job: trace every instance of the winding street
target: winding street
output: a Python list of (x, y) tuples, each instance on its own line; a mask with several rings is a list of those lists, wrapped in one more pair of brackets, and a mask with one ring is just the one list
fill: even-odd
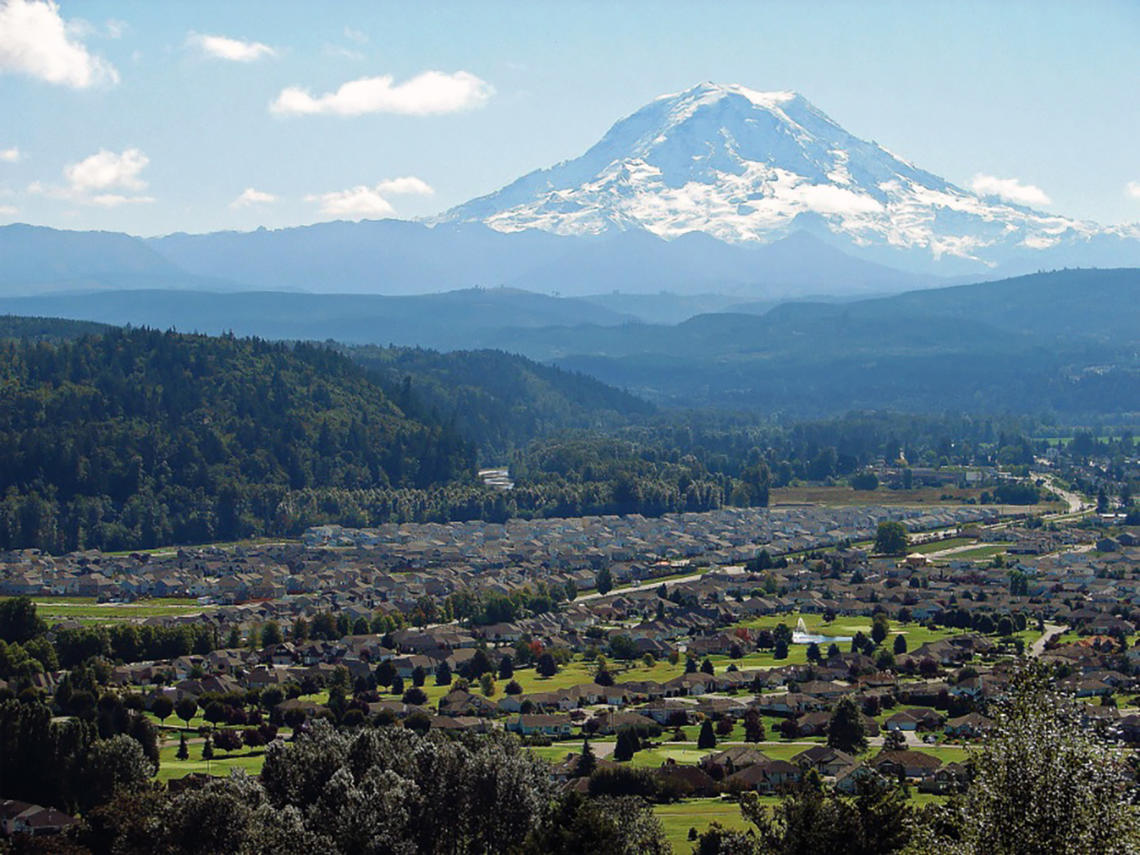
[(1047, 643), (1055, 637), (1063, 633), (1068, 630), (1068, 626), (1047, 623), (1045, 626), (1045, 631), (1030, 647), (1030, 655), (1033, 657), (1039, 657), (1044, 653)]

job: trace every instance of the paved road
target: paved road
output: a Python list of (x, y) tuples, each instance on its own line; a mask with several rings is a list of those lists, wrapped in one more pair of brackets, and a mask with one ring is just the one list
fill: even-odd
[(719, 572), (740, 573), (744, 572), (742, 568), (735, 568), (728, 566), (714, 566), (689, 575), (661, 580), (653, 579), (647, 579), (641, 584), (634, 584), (612, 589), (604, 595), (596, 592), (578, 595), (574, 602), (584, 602), (601, 598), (614, 597), (628, 592), (656, 588), (663, 584), (668, 588), (674, 585), (700, 579), (705, 573), (715, 570)]
[(1030, 650), (1030, 655), (1034, 657), (1038, 657), (1042, 655), (1048, 642), (1053, 638), (1063, 633), (1068, 630), (1068, 626), (1047, 623), (1045, 626), (1045, 631), (1040, 638), (1031, 645)]
[(971, 551), (986, 546), (995, 544), (979, 541), (945, 549), (934, 552), (925, 553), (926, 559), (936, 559), (951, 556), (955, 554)]
[(1090, 509), (1094, 506), (1082, 496), (1060, 486), (1053, 475), (1046, 473), (1033, 472), (1033, 477), (1045, 480), (1051, 490), (1061, 496), (1068, 505), (1068, 514), (1078, 514)]

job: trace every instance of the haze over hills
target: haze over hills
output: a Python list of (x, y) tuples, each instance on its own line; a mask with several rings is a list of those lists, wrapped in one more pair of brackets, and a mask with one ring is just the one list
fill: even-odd
[(420, 345), (445, 350), (497, 348), (578, 371), (661, 404), (686, 407), (705, 406), (815, 415), (857, 408), (926, 411), (956, 408), (971, 412), (1042, 411), (1104, 413), (1132, 411), (1140, 399), (1140, 269), (1058, 271), (981, 284), (915, 291), (889, 297), (833, 303), (790, 303), (700, 314), (678, 324), (629, 322), (628, 316), (588, 301), (493, 288), (405, 298), (267, 293), (225, 295), (153, 291), (0, 299), (0, 312), (69, 318), (294, 339), (334, 339), (353, 344)]
[(397, 297), (372, 295), (265, 292), (219, 293), (156, 290), (114, 291), (32, 297), (0, 298), (0, 311), (18, 315), (45, 316), (214, 334), (229, 332), (272, 339), (315, 340), (333, 339), (348, 344), (396, 344), (450, 349), (486, 346), (500, 339), (499, 330), (537, 328), (566, 324), (587, 324), (599, 327), (628, 323), (632, 317), (584, 300), (556, 297), (511, 289), (493, 288)]

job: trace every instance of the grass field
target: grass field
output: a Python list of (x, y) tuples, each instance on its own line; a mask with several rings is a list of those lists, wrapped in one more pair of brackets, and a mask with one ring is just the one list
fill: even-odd
[[(698, 833), (703, 833), (713, 821), (727, 828), (742, 831), (750, 826), (744, 819), (736, 802), (714, 798), (686, 799), (671, 804), (655, 805), (653, 811), (661, 821), (667, 838), (675, 854), (692, 852), (693, 844), (688, 840), (689, 828), (696, 828)], [(762, 801), (775, 805), (779, 800), (771, 797), (763, 797)]]
[(163, 781), (180, 778), (192, 773), (206, 773), (217, 776), (227, 776), (230, 770), (236, 768), (243, 769), (252, 775), (258, 774), (264, 762), (264, 748), (251, 749), (243, 748), (230, 755), (216, 748), (214, 758), (208, 762), (201, 759), (203, 739), (196, 737), (188, 740), (189, 759), (183, 761), (176, 758), (179, 743), (177, 737), (160, 747), (160, 764), (157, 779)]
[(92, 597), (35, 597), (34, 601), (38, 615), (48, 622), (66, 620), (100, 623), (168, 616), (191, 614), (207, 611), (212, 607), (204, 607), (192, 599), (151, 599), (128, 603), (99, 603)]
[[(752, 826), (742, 816), (738, 802), (720, 798), (691, 798), (668, 804), (654, 805), (653, 812), (661, 821), (668, 841), (675, 855), (687, 855), (694, 850), (694, 843), (689, 840), (690, 829), (695, 828), (698, 834), (703, 833), (714, 822), (730, 830), (746, 830)], [(916, 808), (929, 804), (945, 801), (944, 797), (931, 794), (918, 793), (912, 790), (908, 804)], [(779, 804), (780, 798), (773, 796), (760, 796), (760, 803), (771, 809)]]
[(969, 545), (975, 542), (974, 538), (964, 537), (955, 537), (931, 542), (916, 545), (909, 548), (910, 553), (927, 554), (940, 551)]
[(988, 560), (999, 554), (1003, 554), (1010, 544), (989, 544), (991, 545), (981, 546), (946, 556), (941, 560), (952, 561), (971, 561)]

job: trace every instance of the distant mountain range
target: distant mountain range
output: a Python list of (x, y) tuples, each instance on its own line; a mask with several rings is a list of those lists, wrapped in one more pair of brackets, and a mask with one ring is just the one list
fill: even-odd
[(885, 293), (938, 283), (936, 277), (906, 273), (850, 256), (804, 231), (766, 246), (736, 246), (697, 233), (669, 241), (645, 231), (617, 232), (600, 236), (564, 236), (533, 231), (506, 234), (479, 223), (428, 224), (396, 220), (324, 223), (287, 229), (169, 236), (148, 240), (107, 232), (69, 232), (20, 224), (0, 227), (0, 295), (32, 295), (47, 292), (133, 289), (264, 290), (388, 295), (422, 294), (475, 287), (506, 287), (576, 296), (616, 292), (628, 293), (727, 294), (737, 300), (782, 299), (797, 296)]
[(290, 292), (242, 292), (228, 293), (150, 289), (0, 298), (0, 313), (28, 316), (55, 317), (213, 334), (227, 332), (273, 339), (302, 340), (334, 340), (347, 344), (392, 344), (449, 349), (493, 346), (502, 340), (501, 330), (537, 329), (566, 324), (603, 328), (633, 321), (632, 317), (582, 299), (560, 298), (512, 289), (494, 288), (400, 297), (334, 294), (321, 295)]

